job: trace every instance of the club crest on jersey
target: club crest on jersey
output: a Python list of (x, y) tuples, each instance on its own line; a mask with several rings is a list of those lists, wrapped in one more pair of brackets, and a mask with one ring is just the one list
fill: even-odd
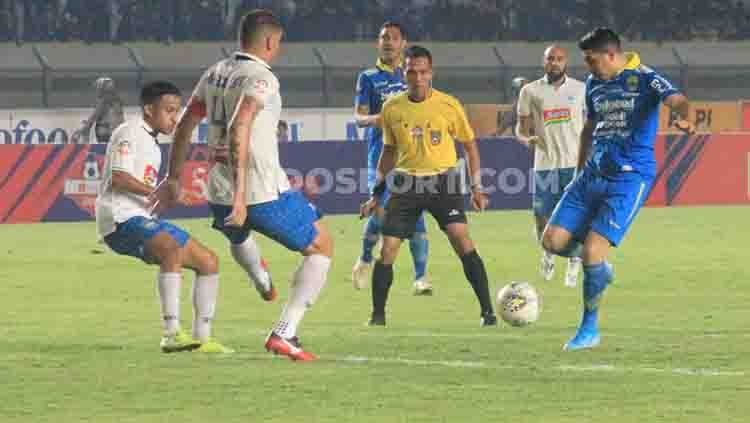
[(626, 80), (627, 91), (634, 92), (638, 91), (638, 89), (640, 84), (639, 77), (636, 75), (630, 75)]
[(430, 141), (432, 145), (436, 145), (440, 144), (442, 136), (442, 132), (439, 130), (431, 130), (430, 133)]

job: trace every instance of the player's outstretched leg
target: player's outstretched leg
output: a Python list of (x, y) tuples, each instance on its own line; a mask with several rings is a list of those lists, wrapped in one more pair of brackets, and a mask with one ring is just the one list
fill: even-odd
[(422, 214), (417, 222), (414, 234), (409, 241), (409, 246), (413, 261), (415, 273), (413, 288), (414, 295), (433, 295), (433, 288), (432, 284), (428, 279), (426, 275), (426, 271), (429, 249), (429, 243), (427, 237), (425, 220)]
[(587, 239), (584, 251), (583, 305), (583, 310), (581, 323), (574, 337), (564, 345), (563, 350), (570, 351), (593, 348), (599, 345), (600, 339), (598, 324), (598, 313), (600, 304), (604, 291), (613, 279), (612, 266), (605, 260), (610, 242), (595, 232), (591, 232)]
[(247, 238), (240, 242), (230, 242), (230, 250), (233, 258), (246, 272), (251, 282), (263, 300), (269, 302), (273, 302), (277, 296), (277, 292), (272, 282), (272, 279), (267, 264), (261, 255), (260, 249), (252, 235), (248, 235)]
[(193, 310), (193, 319), (192, 338), (200, 344), (194, 352), (213, 353), (231, 353), (235, 351), (230, 348), (226, 347), (215, 340), (212, 336), (212, 324), (215, 316), (219, 282), (218, 265), (218, 258), (213, 252), (195, 240), (190, 239), (183, 248), (184, 267), (193, 269), (196, 273), (192, 288)]
[(327, 229), (319, 222), (315, 222), (314, 227), (317, 233), (315, 240), (302, 250), (303, 259), (295, 274), (290, 291), (289, 299), (283, 310), (279, 320), (267, 338), (265, 344), (266, 350), (277, 354), (284, 355), (295, 361), (315, 361), (318, 357), (313, 354), (303, 350), (297, 334), (299, 325), (305, 313), (316, 301), (327, 280), (327, 274), (331, 265), (331, 257), (333, 253), (333, 242)]
[(362, 253), (355, 263), (352, 272), (352, 280), (354, 288), (359, 290), (366, 287), (370, 277), (370, 273), (373, 267), (373, 251), (379, 239), (382, 225), (382, 220), (376, 212), (368, 218), (365, 225), (362, 243)]

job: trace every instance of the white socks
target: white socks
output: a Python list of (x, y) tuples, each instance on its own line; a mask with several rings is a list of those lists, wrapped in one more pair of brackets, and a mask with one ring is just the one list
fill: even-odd
[(197, 275), (193, 283), (193, 304), (194, 308), (193, 317), (193, 328), (192, 335), (194, 340), (206, 341), (211, 335), (211, 327), (215, 314), (218, 289), (219, 274), (213, 274), (211, 275)]
[(313, 255), (304, 257), (302, 262), (295, 274), (290, 291), (289, 300), (283, 310), (279, 321), (274, 328), (274, 332), (283, 338), (290, 338), (296, 335), (297, 328), (305, 312), (316, 302), (321, 290), (326, 282), (327, 274), (331, 264), (331, 259), (325, 256), (319, 255)]
[(254, 284), (261, 286), (266, 290), (269, 289), (270, 278), (267, 271), (263, 267), (261, 263), (261, 255), (259, 247), (251, 235), (241, 244), (230, 244), (231, 253), (234, 259), (246, 272)]
[(157, 279), (157, 285), (161, 306), (161, 310), (164, 328), (166, 335), (173, 335), (180, 330), (179, 312), (180, 308), (179, 301), (181, 281), (181, 273), (159, 273)]

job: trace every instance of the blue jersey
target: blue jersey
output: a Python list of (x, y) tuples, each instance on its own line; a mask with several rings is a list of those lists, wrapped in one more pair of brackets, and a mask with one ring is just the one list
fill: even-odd
[(611, 80), (600, 80), (591, 75), (586, 82), (586, 102), (588, 117), (594, 126), (592, 154), (585, 166), (603, 175), (615, 176), (622, 172), (636, 172), (648, 177), (653, 177), (656, 172), (656, 164), (654, 154), (654, 144), (658, 126), (660, 103), (678, 91), (668, 80), (653, 70), (641, 64), (639, 56), (634, 53), (627, 53), (628, 63), (621, 73)]
[[(393, 68), (378, 60), (375, 67), (364, 70), (358, 75), (355, 100), (355, 108), (361, 105), (369, 106), (369, 113), (373, 115), (381, 112), (383, 104), (391, 97), (406, 91), (406, 85), (403, 78), (403, 73), (400, 67)], [(368, 144), (368, 184), (372, 189), (375, 179), (375, 172), (382, 149), (383, 141), (382, 129), (375, 127), (366, 127), (364, 136)]]

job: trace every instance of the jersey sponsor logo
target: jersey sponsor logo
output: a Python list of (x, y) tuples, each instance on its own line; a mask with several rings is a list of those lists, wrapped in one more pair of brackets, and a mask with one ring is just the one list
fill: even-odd
[(606, 113), (620, 111), (631, 111), (635, 109), (635, 99), (606, 99), (602, 101), (596, 101), (594, 105), (595, 111), (598, 113)]
[(636, 75), (631, 75), (627, 77), (626, 82), (627, 90), (630, 92), (637, 92), (640, 84), (640, 80), (638, 76)]
[(158, 178), (158, 170), (152, 166), (148, 164), (144, 170), (144, 174), (143, 179), (144, 183), (148, 185), (155, 186)]
[(559, 108), (555, 109), (549, 109), (543, 111), (543, 116), (544, 126), (556, 124), (566, 123), (571, 121), (571, 110), (568, 108)]
[(391, 98), (392, 98), (402, 93), (405, 90), (397, 89), (399, 90), (389, 91), (385, 91), (381, 92), (380, 96), (381, 98), (381, 102), (384, 103)]

